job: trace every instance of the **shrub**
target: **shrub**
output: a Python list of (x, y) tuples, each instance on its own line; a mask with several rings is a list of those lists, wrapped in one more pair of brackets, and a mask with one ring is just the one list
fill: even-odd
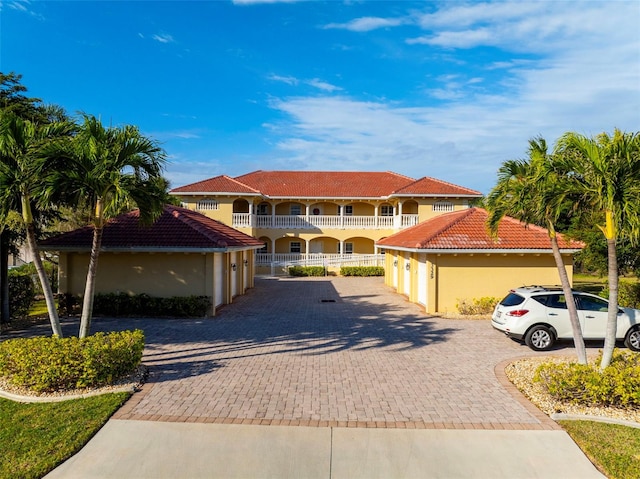
[(470, 301), (466, 299), (458, 300), (456, 307), (461, 315), (475, 315), (488, 314), (492, 313), (496, 305), (500, 300), (500, 298), (492, 297), (483, 297), (478, 299), (475, 298)]
[(101, 293), (94, 296), (93, 314), (109, 316), (132, 316), (175, 317), (205, 317), (211, 305), (211, 298), (207, 296), (194, 296), (162, 298), (158, 297), (152, 297), (146, 294), (130, 295), (126, 293)]
[[(34, 295), (43, 295), (42, 286), (38, 277), (37, 272), (33, 263), (28, 263), (13, 269), (13, 270), (30, 276), (34, 287)], [(57, 292), (58, 286), (58, 266), (50, 261), (43, 261), (43, 266), (48, 277), (52, 290)]]
[(106, 333), (98, 333), (83, 339), (72, 337), (67, 338), (51, 337), (21, 338), (8, 340), (0, 343), (0, 376), (4, 376), (11, 384), (40, 393), (109, 385), (134, 371), (140, 364), (144, 347), (144, 333), (140, 330)]
[(533, 381), (541, 383), (550, 395), (558, 400), (582, 405), (597, 406), (640, 407), (640, 354), (629, 351), (614, 350), (614, 354), (610, 365), (601, 373), (599, 368), (602, 352), (594, 364), (582, 365), (575, 363), (544, 363), (538, 368)]
[[(618, 302), (619, 306), (634, 308), (640, 308), (640, 282), (619, 281), (618, 298)], [(607, 286), (602, 290), (601, 296), (605, 298), (609, 298), (609, 287)]]
[(384, 276), (385, 272), (384, 267), (376, 266), (343, 266), (340, 270), (340, 276), (356, 276), (360, 277), (379, 276)]
[(10, 317), (18, 319), (26, 317), (30, 308), (34, 301), (34, 286), (30, 275), (11, 268), (8, 274), (9, 302)]
[(326, 269), (322, 266), (293, 266), (289, 268), (289, 275), (297, 277), (318, 276), (326, 276)]

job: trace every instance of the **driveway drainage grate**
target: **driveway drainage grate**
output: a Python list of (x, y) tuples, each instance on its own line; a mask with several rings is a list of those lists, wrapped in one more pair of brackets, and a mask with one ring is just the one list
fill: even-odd
[(321, 299), (320, 302), (323, 303), (334, 303), (337, 301), (334, 299)]

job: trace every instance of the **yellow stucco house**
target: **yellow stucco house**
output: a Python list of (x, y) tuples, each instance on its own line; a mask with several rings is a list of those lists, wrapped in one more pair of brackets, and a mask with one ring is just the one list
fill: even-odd
[[(526, 225), (510, 217), (505, 217), (500, 223), (496, 237), (490, 237), (486, 225), (488, 213), (480, 208), (471, 208), (441, 215), (378, 241), (377, 246), (385, 250), (385, 283), (407, 297), (410, 301), (420, 304), (429, 313), (441, 313), (456, 312), (458, 303), (462, 300), (470, 301), (486, 297), (502, 298), (510, 289), (525, 285), (555, 285), (560, 282), (547, 230), (533, 225)], [(566, 239), (562, 235), (558, 235), (559, 248), (571, 282), (573, 273), (573, 254), (585, 247), (583, 243)]]
[(391, 172), (265, 171), (260, 170), (233, 178), (223, 175), (173, 189), (170, 193), (179, 197), (184, 207), (198, 211), (260, 240), (264, 246), (256, 256), (256, 269), (258, 273), (268, 273), (270, 264), (303, 261), (307, 264), (326, 264), (334, 260), (344, 263), (346, 259), (358, 260), (357, 264), (379, 264), (382, 259), (375, 242), (399, 231), (447, 212), (468, 209), (470, 200), (481, 197), (480, 192), (428, 177), (415, 179)]
[[(139, 225), (139, 211), (133, 211), (108, 221), (104, 229), (96, 279), (96, 293), (111, 293), (146, 294), (155, 297), (190, 296), (207, 296), (211, 298), (212, 308), (208, 314), (214, 315), (216, 308), (232, 302), (234, 297), (245, 293), (247, 289), (254, 286), (254, 251), (262, 247), (262, 243), (252, 237), (194, 211), (179, 207), (167, 205), (158, 220), (150, 226)], [(59, 292), (82, 296), (84, 291), (93, 231), (92, 227), (85, 227), (41, 241), (40, 249), (57, 252), (59, 256)]]

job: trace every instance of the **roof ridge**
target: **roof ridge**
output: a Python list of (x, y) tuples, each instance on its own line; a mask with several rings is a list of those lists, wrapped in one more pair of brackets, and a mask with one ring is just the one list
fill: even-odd
[(458, 185), (433, 177), (427, 176), (424, 177), (420, 179), (427, 179), (443, 184), (467, 190), (481, 195), (481, 192), (480, 192), (476, 190)]
[(222, 175), (220, 176), (249, 189), (257, 193), (262, 194), (262, 192), (240, 181), (235, 178), (230, 177), (226, 175)]
[(212, 236), (209, 230), (202, 224), (203, 223), (190, 216), (194, 214), (202, 216), (202, 219), (209, 222), (213, 222), (225, 226), (224, 224), (195, 211), (185, 208), (172, 205), (165, 205), (165, 209), (169, 210), (172, 216), (185, 224), (198, 233), (213, 241), (219, 241), (223, 247), (228, 245), (224, 240), (220, 241), (219, 238), (223, 235), (216, 235)]
[[(410, 182), (409, 184), (412, 184), (419, 180), (417, 180), (413, 178), (393, 171), (388, 170), (384, 172), (386, 173), (396, 175), (396, 176), (404, 178), (411, 181)], [(407, 185), (402, 188), (404, 188), (410, 185)]]
[(444, 220), (446, 216), (458, 216), (452, 221), (447, 223), (439, 229), (434, 232), (429, 238), (425, 238), (424, 242), (430, 241), (434, 239), (462, 221), (475, 212), (477, 209), (476, 207), (472, 207), (465, 210), (450, 212), (452, 213), (447, 213), (437, 216), (431, 219)]

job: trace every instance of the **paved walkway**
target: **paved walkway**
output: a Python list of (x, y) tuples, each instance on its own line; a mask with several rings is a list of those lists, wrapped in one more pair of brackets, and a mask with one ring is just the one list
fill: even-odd
[(260, 279), (250, 292), (222, 310), (216, 318), (204, 320), (96, 320), (94, 329), (112, 330), (138, 327), (145, 331), (147, 346), (143, 360), (151, 369), (150, 381), (107, 424), (83, 451), (56, 470), (49, 477), (115, 477), (125, 465), (131, 474), (117, 477), (409, 477), (602, 477), (563, 431), (517, 392), (501, 373), (507, 360), (536, 353), (494, 331), (487, 320), (453, 320), (430, 317), (385, 286), (380, 278), (335, 278), (307, 279)]

